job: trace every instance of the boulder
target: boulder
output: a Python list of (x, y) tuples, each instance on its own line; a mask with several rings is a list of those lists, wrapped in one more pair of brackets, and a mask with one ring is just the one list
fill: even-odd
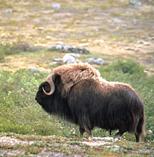
[(64, 55), (63, 59), (63, 63), (68, 64), (78, 63), (77, 62), (75, 56), (74, 56), (71, 54), (68, 54)]
[(90, 53), (89, 50), (88, 50), (85, 48), (78, 47), (74, 46), (61, 44), (57, 44), (57, 45), (52, 46), (48, 48), (49, 51), (56, 50), (56, 51), (60, 51), (65, 53), (69, 53), (82, 54), (86, 54)]
[(105, 62), (102, 58), (90, 57), (92, 58), (88, 58), (87, 61), (89, 64), (93, 64), (100, 65), (104, 64)]

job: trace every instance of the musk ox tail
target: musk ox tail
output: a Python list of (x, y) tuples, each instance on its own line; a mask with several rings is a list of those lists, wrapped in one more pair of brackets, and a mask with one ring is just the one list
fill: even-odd
[(144, 123), (144, 113), (142, 117), (140, 117), (140, 118), (137, 125), (135, 133), (136, 141), (136, 142), (140, 142), (142, 139), (144, 141), (145, 132)]
[(136, 93), (135, 91), (134, 93), (133, 102), (131, 99), (131, 102), (133, 105), (132, 104), (133, 110), (132, 114), (134, 123), (133, 122), (134, 126), (133, 124), (134, 128), (134, 132), (136, 140), (136, 142), (139, 142), (144, 141), (145, 131), (145, 121), (144, 108), (144, 104), (140, 98)]

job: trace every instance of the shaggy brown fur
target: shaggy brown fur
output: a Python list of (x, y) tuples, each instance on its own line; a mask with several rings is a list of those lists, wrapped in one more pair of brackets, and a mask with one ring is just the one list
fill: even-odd
[(103, 79), (99, 81), (101, 85), (101, 88), (104, 90), (102, 91), (105, 95), (105, 93), (110, 93), (110, 92), (115, 90), (113, 89), (120, 90), (121, 88), (127, 90), (131, 90), (135, 92), (133, 93), (136, 93), (135, 90), (131, 87), (132, 86), (126, 83), (118, 82), (111, 82), (104, 79)]
[(49, 82), (44, 82), (40, 85), (36, 95), (36, 100), (42, 107), (45, 111), (51, 114), (55, 114), (69, 121), (78, 125), (81, 135), (86, 131), (89, 135), (95, 126), (96, 127), (108, 130), (111, 132), (113, 130), (118, 130), (117, 136), (122, 136), (126, 132), (130, 132), (134, 133), (137, 142), (141, 141), (141, 138), (144, 133), (144, 105), (141, 100), (137, 94), (132, 88), (132, 87), (126, 84), (105, 81), (99, 82), (94, 79), (84, 79), (75, 84), (70, 90), (66, 98), (62, 93), (63, 87), (63, 83), (59, 75), (54, 75), (53, 81), (55, 86), (55, 90), (53, 94), (47, 96), (42, 90), (43, 87), (47, 92), (50, 87)]
[(57, 74), (61, 76), (61, 79), (64, 87), (63, 89), (63, 93), (64, 95), (68, 93), (71, 87), (76, 84), (82, 80), (86, 79), (90, 79), (91, 78), (97, 81), (102, 81), (102, 79), (100, 75), (99, 71), (92, 67), (91, 65), (82, 63), (83, 64), (75, 64), (63, 65), (53, 69), (53, 74)]

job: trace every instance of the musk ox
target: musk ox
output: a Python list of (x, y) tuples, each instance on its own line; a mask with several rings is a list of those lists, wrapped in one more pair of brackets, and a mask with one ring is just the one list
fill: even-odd
[(136, 138), (136, 142), (139, 142), (144, 132), (144, 105), (135, 91), (130, 85), (122, 83), (114, 82), (110, 82), (100, 78), (99, 72), (89, 66), (85, 65), (80, 66), (76, 65), (65, 66), (67, 67), (62, 66), (53, 70), (53, 74), (48, 77), (46, 81), (45, 81), (40, 85), (36, 95), (36, 101), (41, 105), (44, 110), (50, 114), (55, 114), (75, 124), (79, 125), (79, 129), (81, 136), (85, 131), (90, 135), (93, 128), (97, 127), (111, 131), (114, 130), (118, 130), (117, 136), (122, 136), (126, 132), (130, 132), (134, 133)]

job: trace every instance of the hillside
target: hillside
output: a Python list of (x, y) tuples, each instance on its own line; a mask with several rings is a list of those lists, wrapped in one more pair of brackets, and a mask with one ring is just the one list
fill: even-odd
[[(153, 72), (154, 54), (153, 50), (154, 48), (154, 27), (153, 29), (154, 21), (154, 10), (153, 1), (144, 3), (140, 6), (131, 6), (127, 0), (111, 0), (107, 1), (95, 0), (91, 0), (84, 2), (80, 0), (76, 1), (70, 0), (63, 1), (59, 0), (55, 2), (51, 0), (42, 0), (36, 1), (32, 0), (26, 1), (11, 0), (13, 1), (5, 0), (6, 1), (1, 0), (0, 7), (1, 11), (0, 18), (1, 23), (0, 28), (0, 37), (2, 45), (8, 44), (27, 45), (33, 46), (36, 45), (48, 47), (60, 43), (85, 47), (94, 53), (111, 59), (120, 57), (125, 58), (132, 58), (145, 65), (146, 65), (146, 70)], [(16, 62), (16, 58), (12, 59)]]

